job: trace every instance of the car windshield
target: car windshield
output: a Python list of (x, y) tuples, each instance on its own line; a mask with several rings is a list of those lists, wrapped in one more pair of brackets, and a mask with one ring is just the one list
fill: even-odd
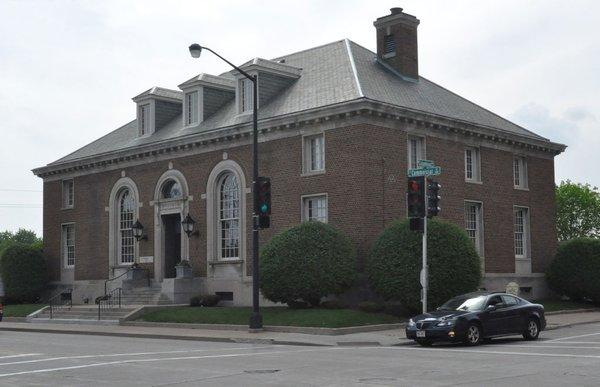
[(487, 297), (483, 295), (475, 296), (469, 296), (463, 295), (451, 299), (442, 305), (439, 309), (442, 310), (449, 310), (472, 311), (477, 311), (483, 309), (486, 298)]

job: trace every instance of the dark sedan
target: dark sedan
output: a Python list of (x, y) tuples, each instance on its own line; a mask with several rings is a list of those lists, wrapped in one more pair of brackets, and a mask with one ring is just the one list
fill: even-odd
[(469, 345), (478, 345), (484, 340), (502, 336), (521, 335), (527, 340), (536, 340), (546, 325), (543, 305), (534, 304), (515, 296), (503, 293), (476, 292), (454, 297), (434, 311), (411, 318), (406, 328), (406, 336), (424, 346), (428, 346), (435, 342), (463, 342)]

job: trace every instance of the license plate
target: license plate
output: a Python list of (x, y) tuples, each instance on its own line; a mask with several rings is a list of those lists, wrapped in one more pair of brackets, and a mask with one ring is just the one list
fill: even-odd
[(426, 337), (426, 331), (422, 330), (418, 330), (416, 333), (416, 337), (418, 338), (422, 338)]

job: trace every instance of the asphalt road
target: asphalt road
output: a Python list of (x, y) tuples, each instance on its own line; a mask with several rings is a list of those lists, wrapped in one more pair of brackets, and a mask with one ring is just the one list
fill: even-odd
[(282, 385), (288, 386), (329, 385), (341, 386), (360, 385), (431, 385), (435, 386), (458, 385), (473, 385), (600, 386), (600, 324), (588, 324), (541, 333), (543, 338), (536, 342), (527, 342), (517, 339), (497, 340), (490, 344), (474, 348), (448, 345), (423, 348), (413, 345), (389, 347), (307, 347), (219, 343), (155, 339), (143, 339), (97, 336), (35, 333), (0, 331), (0, 386), (188, 386), (209, 385), (232, 386), (259, 386)]

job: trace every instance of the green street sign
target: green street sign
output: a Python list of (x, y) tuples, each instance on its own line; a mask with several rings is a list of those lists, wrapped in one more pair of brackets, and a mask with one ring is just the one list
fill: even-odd
[(418, 160), (417, 164), (418, 168), (424, 168), (431, 167), (435, 167), (435, 165), (433, 161), (431, 160)]
[(430, 166), (422, 168), (410, 169), (408, 171), (408, 177), (430, 176), (439, 175), (441, 174), (441, 167), (437, 166)]

